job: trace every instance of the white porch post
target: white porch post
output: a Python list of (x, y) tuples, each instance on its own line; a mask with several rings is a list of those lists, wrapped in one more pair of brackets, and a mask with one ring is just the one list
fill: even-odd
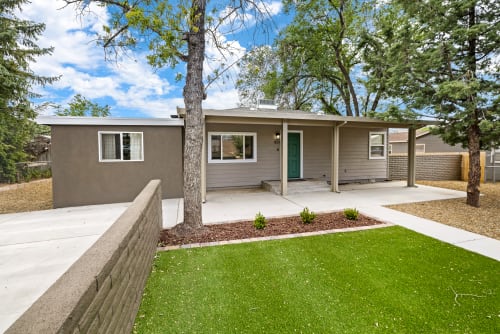
[(331, 152), (331, 192), (339, 192), (338, 182), (339, 158), (339, 127), (335, 124), (332, 129)]
[(409, 187), (415, 187), (416, 179), (416, 129), (412, 127), (408, 131), (408, 159), (407, 164), (408, 168), (407, 185)]
[(281, 143), (280, 147), (281, 165), (280, 173), (281, 189), (281, 196), (287, 196), (288, 174), (288, 124), (287, 120), (283, 120), (282, 123), (281, 139), (280, 143)]
[(203, 128), (203, 134), (202, 149), (201, 160), (202, 158), (201, 165), (201, 195), (202, 203), (206, 203), (206, 175), (207, 153), (207, 138), (205, 122), (204, 121)]

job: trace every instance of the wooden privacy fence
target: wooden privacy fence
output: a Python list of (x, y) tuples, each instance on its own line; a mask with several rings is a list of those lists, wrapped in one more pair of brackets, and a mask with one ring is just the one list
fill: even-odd
[[(461, 170), (461, 180), (466, 181), (468, 181), (469, 169), (469, 160), (470, 162), (469, 154), (468, 152), (465, 152), (461, 153), (462, 157)], [(480, 181), (483, 182), (485, 181), (485, 174), (486, 156), (485, 152), (481, 152), (480, 155), (481, 177)]]

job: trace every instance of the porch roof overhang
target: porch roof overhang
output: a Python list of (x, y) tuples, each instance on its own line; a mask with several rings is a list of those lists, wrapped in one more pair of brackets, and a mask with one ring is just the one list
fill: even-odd
[(239, 108), (234, 109), (217, 110), (213, 109), (203, 109), (203, 113), (205, 118), (206, 123), (268, 124), (273, 125), (281, 125), (283, 120), (287, 120), (289, 125), (320, 126), (331, 126), (339, 124), (343, 124), (347, 127), (371, 127), (394, 128), (420, 128), (429, 125), (439, 124), (435, 121), (421, 120), (413, 120), (405, 122), (395, 122), (363, 117), (351, 117), (332, 115), (328, 115), (297, 111), (274, 111), (254, 110)]

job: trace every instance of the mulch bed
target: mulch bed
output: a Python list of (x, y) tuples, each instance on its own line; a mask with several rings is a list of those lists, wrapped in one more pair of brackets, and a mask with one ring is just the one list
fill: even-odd
[(242, 239), (290, 234), (308, 232), (367, 226), (381, 224), (379, 221), (360, 214), (357, 220), (349, 220), (344, 217), (343, 212), (334, 212), (330, 213), (318, 214), (311, 224), (304, 224), (299, 216), (284, 217), (267, 219), (267, 226), (261, 230), (257, 230), (253, 225), (253, 221), (249, 221), (221, 224), (207, 225), (195, 235), (191, 235), (188, 237), (178, 237), (169, 229), (161, 231), (160, 242), (160, 246), (168, 246), (198, 243), (203, 243), (219, 241), (237, 240)]

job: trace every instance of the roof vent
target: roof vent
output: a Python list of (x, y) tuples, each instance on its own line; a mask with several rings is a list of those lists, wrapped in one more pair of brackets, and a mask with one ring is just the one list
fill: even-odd
[(258, 101), (258, 105), (257, 109), (264, 109), (273, 110), (277, 110), (278, 106), (276, 105), (272, 99), (261, 99)]

